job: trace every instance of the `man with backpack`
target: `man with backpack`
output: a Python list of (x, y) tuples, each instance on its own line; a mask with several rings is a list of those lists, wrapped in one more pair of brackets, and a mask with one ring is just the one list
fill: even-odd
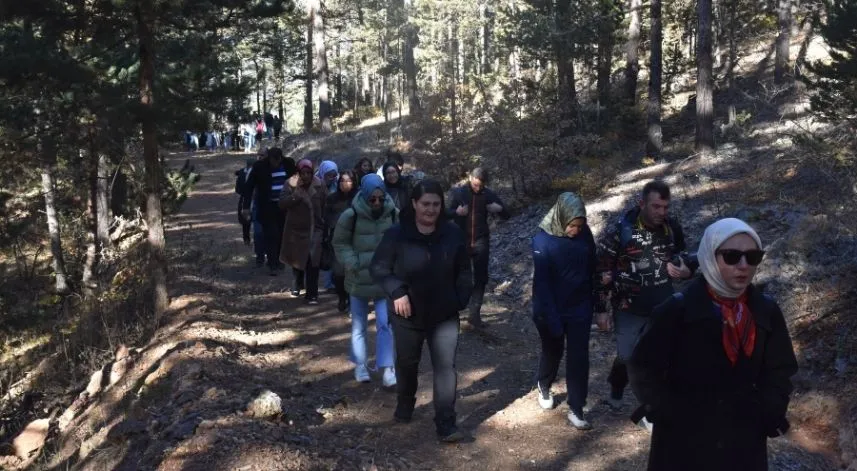
[[(601, 279), (599, 288), (600, 301), (596, 307), (596, 322), (602, 330), (609, 330), (615, 326), (617, 346), (617, 354), (608, 377), (612, 392), (606, 403), (615, 411), (621, 410), (624, 391), (628, 384), (627, 363), (649, 320), (652, 309), (674, 293), (673, 281), (692, 277), (691, 260), (684, 252), (686, 247), (682, 228), (675, 219), (669, 217), (670, 187), (662, 181), (651, 181), (644, 186), (638, 207), (631, 209), (613, 226), (608, 228), (607, 232), (599, 244), (598, 269)], [(613, 308), (613, 316), (606, 312), (606, 303), (609, 297)], [(643, 419), (640, 425), (650, 430), (650, 424)]]

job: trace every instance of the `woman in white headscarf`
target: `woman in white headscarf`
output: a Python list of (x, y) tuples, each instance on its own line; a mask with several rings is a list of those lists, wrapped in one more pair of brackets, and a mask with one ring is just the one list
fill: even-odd
[(698, 255), (702, 277), (655, 309), (650, 328), (635, 349), (629, 368), (632, 387), (643, 404), (632, 419), (644, 416), (654, 423), (648, 470), (767, 471), (767, 438), (781, 435), (789, 429), (786, 412), (792, 387), (790, 378), (798, 369), (786, 323), (777, 303), (752, 284), (755, 273), (764, 256), (760, 237), (750, 226), (738, 219), (728, 218), (716, 222), (707, 228), (700, 244)]

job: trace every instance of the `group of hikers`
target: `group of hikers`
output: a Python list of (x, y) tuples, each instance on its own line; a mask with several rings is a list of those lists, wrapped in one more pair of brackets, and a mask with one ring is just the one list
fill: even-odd
[(184, 136), (185, 147), (188, 152), (194, 152), (203, 148), (211, 152), (221, 149), (228, 151), (242, 151), (250, 153), (263, 146), (263, 139), (269, 139), (280, 140), (283, 128), (283, 122), (279, 116), (267, 112), (262, 115), (256, 116), (246, 123), (236, 125), (231, 131), (223, 131), (211, 130), (197, 133), (186, 129)]
[[(610, 394), (603, 402), (617, 413), (627, 412), (634, 422), (652, 432), (649, 470), (767, 470), (767, 438), (780, 436), (789, 429), (786, 413), (797, 364), (785, 320), (776, 302), (751, 283), (765, 253), (759, 235), (745, 222), (732, 218), (717, 220), (706, 229), (695, 255), (688, 253), (682, 228), (670, 214), (670, 187), (660, 180), (645, 184), (637, 205), (608, 227), (598, 243), (589, 227), (584, 199), (572, 192), (562, 193), (542, 220), (533, 238), (532, 318), (539, 335), (541, 347), (535, 383), (538, 406), (547, 410), (558, 406), (551, 390), (564, 355), (569, 422), (577, 430), (588, 430), (589, 346), (593, 321), (602, 331), (615, 331), (616, 355), (608, 379)], [(377, 171), (368, 158), (360, 159), (354, 169), (340, 171), (336, 162), (287, 159), (276, 146), (238, 172), (239, 214), (248, 246), (252, 225), (257, 266), (266, 266), (274, 277), (288, 265), (295, 276), (290, 294), (317, 305), (320, 282), (337, 293), (339, 312), (351, 312), (351, 352), (355, 379), (363, 384), (372, 380), (366, 336), (371, 303), (376, 323), (375, 366), (385, 387), (396, 388), (395, 422), (410, 423), (414, 413), (419, 365), (423, 344), (428, 344), (433, 370), (433, 400), (437, 437), (444, 442), (459, 442), (470, 436), (457, 426), (455, 409), (457, 380), (455, 361), (460, 329), (459, 312), (468, 309), (468, 324), (484, 329), (481, 310), (488, 275), (490, 236), (489, 214), (502, 219), (510, 216), (504, 202), (488, 188), (489, 174), (484, 168), (472, 169), (466, 182), (452, 189), (449, 198), (439, 182), (405, 174), (402, 156), (392, 152)], [(625, 392), (630, 384), (636, 407), (625, 410)], [(674, 282), (689, 280), (676, 292)]]

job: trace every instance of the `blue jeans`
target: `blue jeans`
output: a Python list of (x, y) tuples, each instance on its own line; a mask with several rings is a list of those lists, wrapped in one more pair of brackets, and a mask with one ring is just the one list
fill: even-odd
[(320, 278), (324, 285), (323, 287), (326, 289), (331, 289), (335, 288), (333, 270), (323, 270), (319, 273), (321, 274)]
[(369, 301), (373, 301), (376, 315), (376, 367), (381, 368), (394, 367), (394, 355), (393, 336), (388, 315), (388, 303), (386, 297), (370, 298), (352, 296), (350, 297), (351, 309), (351, 323), (352, 327), (350, 360), (357, 365), (367, 365), (366, 333), (368, 325)]

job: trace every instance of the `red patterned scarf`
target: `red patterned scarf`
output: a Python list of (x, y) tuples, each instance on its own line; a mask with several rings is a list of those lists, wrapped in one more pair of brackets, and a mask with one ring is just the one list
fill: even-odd
[(708, 294), (720, 309), (722, 314), (722, 341), (725, 353), (733, 366), (737, 363), (739, 352), (743, 351), (745, 357), (750, 358), (754, 350), (756, 337), (756, 325), (748, 305), (746, 292), (736, 299), (727, 299), (716, 294), (711, 288), (707, 287)]

